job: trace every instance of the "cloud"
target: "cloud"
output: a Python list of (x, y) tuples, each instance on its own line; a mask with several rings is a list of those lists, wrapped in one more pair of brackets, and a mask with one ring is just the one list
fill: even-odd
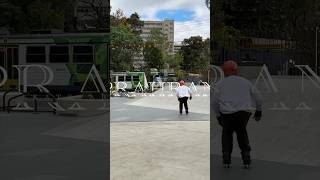
[(162, 11), (174, 12), (181, 9), (186, 10), (193, 12), (192, 17), (183, 22), (179, 21), (175, 21), (175, 41), (180, 41), (191, 36), (195, 36), (199, 35), (205, 38), (209, 37), (210, 27), (210, 13), (207, 7), (206, 8), (205, 0), (113, 0), (111, 2), (112, 12), (114, 12), (118, 9), (122, 9), (127, 17), (128, 16), (135, 12), (139, 14), (143, 20), (162, 20), (156, 14)]

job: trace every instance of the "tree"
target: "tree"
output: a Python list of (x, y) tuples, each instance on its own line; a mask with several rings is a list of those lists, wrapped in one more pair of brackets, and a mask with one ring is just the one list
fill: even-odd
[(240, 35), (240, 30), (239, 32), (238, 27), (228, 23), (233, 16), (227, 13), (226, 11), (236, 8), (237, 7), (232, 6), (234, 2), (238, 2), (236, 1), (226, 0), (212, 0), (208, 3), (210, 3), (210, 34), (211, 40), (210, 44), (211, 50), (211, 54), (210, 63), (215, 64), (219, 62), (217, 61), (221, 59), (219, 58), (221, 50), (222, 49), (227, 49), (230, 51), (235, 50), (236, 48), (237, 41)]
[(211, 8), (213, 16), (218, 14), (224, 18), (217, 19), (217, 17), (213, 17), (213, 21), (222, 21), (221, 25), (232, 27), (240, 31), (242, 36), (253, 36), (257, 37), (282, 39), (291, 37), (293, 32), (297, 29), (308, 27), (314, 27), (315, 24), (319, 24), (319, 6), (316, 0), (284, 0), (282, 1), (274, 0), (225, 0), (214, 0), (214, 6)]
[(112, 15), (111, 16), (111, 27), (127, 26), (128, 26), (127, 18), (125, 16), (122, 10), (121, 9), (117, 9), (115, 13)]
[(41, 0), (36, 0), (28, 6), (27, 11), (27, 13), (29, 28), (34, 29), (51, 29), (55, 28), (62, 29), (64, 28), (64, 10), (55, 8), (53, 3), (47, 1)]
[(155, 47), (154, 48), (153, 43), (148, 42), (144, 44), (147, 46), (144, 49), (144, 59), (146, 63), (148, 68), (157, 68), (158, 70), (162, 68), (164, 64), (163, 57), (163, 53), (160, 48)]
[(209, 40), (205, 40), (204, 42), (201, 36), (194, 36), (183, 40), (182, 45), (183, 45), (181, 49), (182, 57), (183, 55), (182, 69), (186, 71), (195, 71), (201, 69), (207, 69), (208, 67), (210, 54), (209, 51)]
[(169, 65), (170, 70), (171, 69), (175, 69), (173, 70), (178, 71), (181, 69), (181, 64), (183, 61), (183, 57), (181, 53), (182, 52), (177, 52), (176, 54), (172, 55), (165, 55), (164, 59), (164, 63), (168, 65)]
[(212, 0), (210, 8), (211, 10), (211, 35), (212, 39), (211, 46), (212, 48), (213, 64), (218, 57), (222, 49), (226, 52), (230, 52), (238, 48), (239, 44), (237, 44), (242, 37), (260, 38), (264, 38), (291, 41), (295, 43), (294, 47), (300, 50), (299, 54), (305, 56), (305, 58), (301, 58), (301, 63), (308, 63), (306, 59), (315, 59), (315, 28), (320, 25), (320, 14), (319, 9), (320, 5), (318, 0), (285, 0), (281, 1), (275, 0)]
[(1, 18), (0, 23), (1, 26), (10, 28), (14, 32), (23, 33), (27, 33), (33, 29), (42, 29), (55, 28), (60, 29), (64, 28), (65, 20), (65, 12), (69, 11), (70, 11), (68, 4), (74, 0), (63, 0), (65, 1), (53, 0), (2, 0), (0, 3), (0, 14)]
[(112, 48), (111, 51), (111, 66), (110, 68), (114, 71), (132, 71), (133, 69), (133, 64), (134, 58), (140, 51), (142, 43), (142, 39), (137, 35), (129, 28), (124, 26), (119, 26), (121, 27), (112, 27), (110, 35)]
[(110, 65), (111, 70), (116, 71), (130, 71), (134, 70), (133, 64), (134, 62), (134, 57), (137, 57), (141, 52), (142, 45), (143, 43), (142, 39), (134, 30), (127, 21), (128, 20), (125, 16), (121, 9), (118, 9), (115, 14), (112, 15), (111, 20), (111, 31), (110, 36), (112, 49), (111, 47), (111, 58)]
[(159, 69), (163, 68), (164, 62), (165, 48), (165, 44), (166, 40), (165, 35), (159, 30), (161, 29), (152, 29), (151, 32), (150, 36), (146, 38), (145, 46), (143, 50), (144, 59), (147, 65), (147, 68), (157, 68), (159, 71)]
[(141, 34), (142, 30), (141, 31), (142, 26), (143, 28), (144, 22), (140, 20), (140, 15), (139, 17), (138, 13), (134, 12), (136, 13), (134, 13), (130, 16), (131, 17), (127, 19), (127, 21), (130, 25), (133, 30), (136, 34)]
[(95, 23), (94, 22), (94, 26), (97, 28), (95, 29), (104, 29), (108, 28), (109, 24), (108, 22), (110, 21), (109, 16), (110, 12), (109, 7), (109, 0), (79, 0), (81, 6), (85, 7), (89, 9), (85, 14), (85, 16), (87, 16), (93, 18)]

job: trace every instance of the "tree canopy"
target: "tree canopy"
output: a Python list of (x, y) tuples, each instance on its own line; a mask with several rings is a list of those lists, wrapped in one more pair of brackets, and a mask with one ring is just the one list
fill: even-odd
[(0, 16), (2, 17), (0, 23), (1, 26), (11, 28), (15, 32), (19, 32), (21, 33), (28, 32), (32, 29), (50, 29), (57, 28), (59, 29), (64, 28), (66, 8), (70, 6), (67, 5), (73, 0), (67, 0), (63, 1), (53, 0), (3, 0), (0, 4)]
[(135, 59), (134, 58), (139, 56), (142, 49), (143, 41), (139, 33), (136, 28), (137, 24), (141, 24), (139, 15), (136, 13), (130, 16), (134, 18), (126, 18), (123, 12), (119, 8), (111, 17), (111, 31), (110, 35), (111, 43), (111, 59), (110, 66), (111, 70), (116, 71), (130, 71), (134, 70), (133, 64)]
[(151, 32), (150, 36), (146, 38), (145, 46), (143, 51), (144, 57), (144, 59), (146, 63), (148, 68), (153, 68), (162, 69), (164, 64), (165, 48), (164, 46), (166, 39), (165, 35), (159, 30), (161, 29), (152, 29)]
[(182, 65), (182, 69), (186, 71), (196, 71), (200, 69), (207, 69), (209, 64), (210, 51), (209, 44), (209, 39), (203, 40), (204, 39), (200, 36), (193, 36), (187, 39), (185, 39), (182, 43), (183, 47), (182, 45), (181, 51), (183, 58)]

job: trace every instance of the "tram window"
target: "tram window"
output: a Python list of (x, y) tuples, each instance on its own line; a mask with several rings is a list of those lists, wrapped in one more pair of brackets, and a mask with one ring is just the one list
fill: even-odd
[(101, 68), (100, 65), (95, 65), (96, 68), (99, 72)]
[(133, 76), (133, 81), (139, 81), (139, 76)]
[(29, 63), (45, 63), (46, 61), (46, 56), (45, 47), (43, 46), (29, 46), (31, 47), (27, 47), (26, 62)]
[(124, 81), (124, 78), (126, 77), (122, 76), (118, 76), (118, 81)]
[(126, 76), (125, 79), (125, 81), (131, 81), (131, 76)]
[(74, 62), (81, 63), (93, 63), (94, 61), (94, 55), (93, 46), (74, 46), (73, 50), (74, 52)]
[(65, 63), (69, 62), (69, 50), (68, 46), (54, 46), (50, 47), (50, 62), (55, 63)]

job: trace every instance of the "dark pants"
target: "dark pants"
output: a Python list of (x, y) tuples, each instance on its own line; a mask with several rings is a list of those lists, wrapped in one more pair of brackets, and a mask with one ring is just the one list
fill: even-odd
[(223, 114), (222, 117), (223, 132), (222, 133), (222, 148), (223, 158), (225, 163), (230, 163), (231, 161), (231, 157), (233, 146), (233, 133), (235, 132), (237, 136), (238, 144), (241, 150), (242, 160), (243, 158), (244, 163), (250, 163), (250, 154), (251, 148), (249, 144), (249, 140), (246, 128), (248, 121), (250, 117), (251, 113), (243, 111), (241, 111), (231, 114)]
[(179, 101), (179, 112), (182, 113), (183, 108), (183, 104), (184, 105), (186, 113), (188, 113), (188, 105), (187, 100), (188, 102), (188, 97), (183, 97), (178, 99)]

